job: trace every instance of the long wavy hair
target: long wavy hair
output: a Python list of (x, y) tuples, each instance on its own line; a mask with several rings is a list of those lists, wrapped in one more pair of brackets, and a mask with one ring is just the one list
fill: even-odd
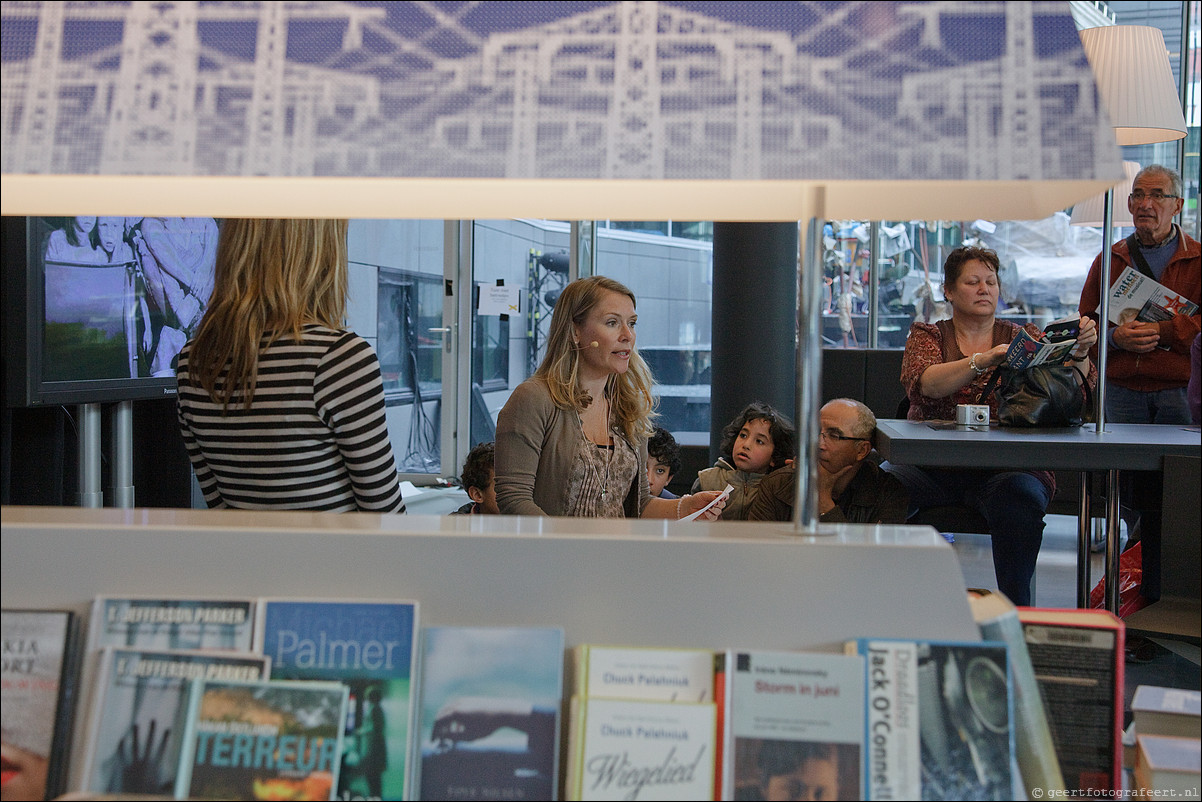
[(347, 247), (348, 221), (328, 219), (227, 219), (222, 222), (217, 247), (214, 287), (205, 313), (194, 338), (189, 359), (189, 373), (214, 401), (227, 409), (236, 399), (249, 409), (255, 393), (260, 350), (286, 334), (301, 342), (306, 323), (340, 329), (345, 318), (348, 288)]
[[(635, 295), (621, 283), (604, 276), (590, 276), (569, 283), (561, 293), (554, 307), (545, 356), (534, 375), (547, 383), (553, 402), (560, 408), (580, 412), (592, 403), (593, 398), (581, 385), (579, 379), (580, 349), (574, 346), (574, 327), (583, 323), (608, 292), (624, 295), (635, 305)], [(653, 378), (650, 369), (638, 353), (637, 348), (632, 348), (626, 373), (610, 375), (606, 390), (614, 419), (628, 440), (634, 442), (651, 434), (653, 421), (657, 416), (652, 392)]]

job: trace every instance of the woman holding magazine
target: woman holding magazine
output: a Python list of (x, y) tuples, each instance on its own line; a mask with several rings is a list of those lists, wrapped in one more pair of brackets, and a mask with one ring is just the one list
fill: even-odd
[[(998, 256), (992, 250), (965, 246), (952, 251), (945, 262), (943, 291), (952, 311), (952, 318), (931, 324), (916, 322), (912, 325), (903, 357), (901, 380), (907, 391), (909, 420), (955, 420), (957, 404), (987, 404), (995, 421), (998, 413), (996, 393), (980, 398), (995, 368), (1003, 362), (1010, 344), (1023, 328), (995, 317), (1000, 293)], [(911, 514), (928, 507), (962, 503), (979, 511), (989, 524), (997, 586), (1016, 605), (1031, 604), (1030, 584), (1042, 539), (1045, 510), (1056, 488), (1050, 471), (1024, 471), (944, 469), (885, 464), (910, 491)], [(1085, 317), (1068, 361), (1081, 369), (1091, 386), (1097, 381), (1088, 353), (1098, 337), (1095, 323)], [(1043, 332), (1031, 323), (1024, 329), (1037, 340)]]

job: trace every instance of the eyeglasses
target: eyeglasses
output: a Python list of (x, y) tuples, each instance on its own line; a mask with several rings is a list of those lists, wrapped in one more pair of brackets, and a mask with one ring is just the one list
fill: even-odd
[(819, 433), (819, 440), (824, 439), (838, 441), (868, 441), (868, 438), (848, 436), (843, 434), (837, 430), (821, 430)]
[(1130, 199), (1137, 203), (1141, 203), (1146, 199), (1150, 199), (1156, 202), (1178, 198), (1181, 196), (1170, 194), (1166, 194), (1158, 191), (1149, 193), (1140, 190), (1136, 190), (1130, 193)]

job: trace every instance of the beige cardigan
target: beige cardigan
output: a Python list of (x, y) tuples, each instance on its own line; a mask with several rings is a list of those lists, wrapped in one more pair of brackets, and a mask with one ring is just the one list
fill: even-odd
[[(510, 515), (567, 516), (569, 480), (579, 451), (583, 446), (578, 417), (573, 411), (560, 409), (553, 402), (544, 380), (533, 376), (515, 389), (498, 416), (494, 463), (497, 500), (501, 513)], [(639, 517), (650, 500), (650, 492), (645, 469), (638, 470), (624, 503), (626, 517)], [(635, 446), (640, 466), (646, 466), (647, 442), (643, 437)]]

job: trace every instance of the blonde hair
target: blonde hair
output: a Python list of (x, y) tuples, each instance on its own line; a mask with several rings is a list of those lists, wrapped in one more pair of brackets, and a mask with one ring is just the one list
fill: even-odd
[[(575, 327), (584, 323), (589, 315), (608, 293), (624, 294), (635, 305), (635, 295), (621, 283), (604, 276), (590, 276), (569, 283), (560, 295), (555, 305), (549, 332), (545, 356), (534, 375), (546, 383), (553, 401), (559, 408), (579, 412), (591, 404), (593, 398), (579, 383), (580, 349), (574, 345)], [(626, 437), (632, 443), (651, 435), (653, 421), (657, 416), (652, 392), (653, 378), (650, 370), (635, 348), (631, 352), (626, 373), (610, 375), (607, 385), (612, 414)]]
[(301, 342), (303, 325), (314, 323), (331, 328), (341, 328), (345, 316), (348, 285), (347, 258), (347, 221), (327, 219), (225, 219), (221, 224), (217, 250), (214, 288), (191, 347), (188, 372), (213, 400), (227, 409), (235, 398), (249, 409), (255, 392), (260, 348), (267, 346), (286, 333)]

